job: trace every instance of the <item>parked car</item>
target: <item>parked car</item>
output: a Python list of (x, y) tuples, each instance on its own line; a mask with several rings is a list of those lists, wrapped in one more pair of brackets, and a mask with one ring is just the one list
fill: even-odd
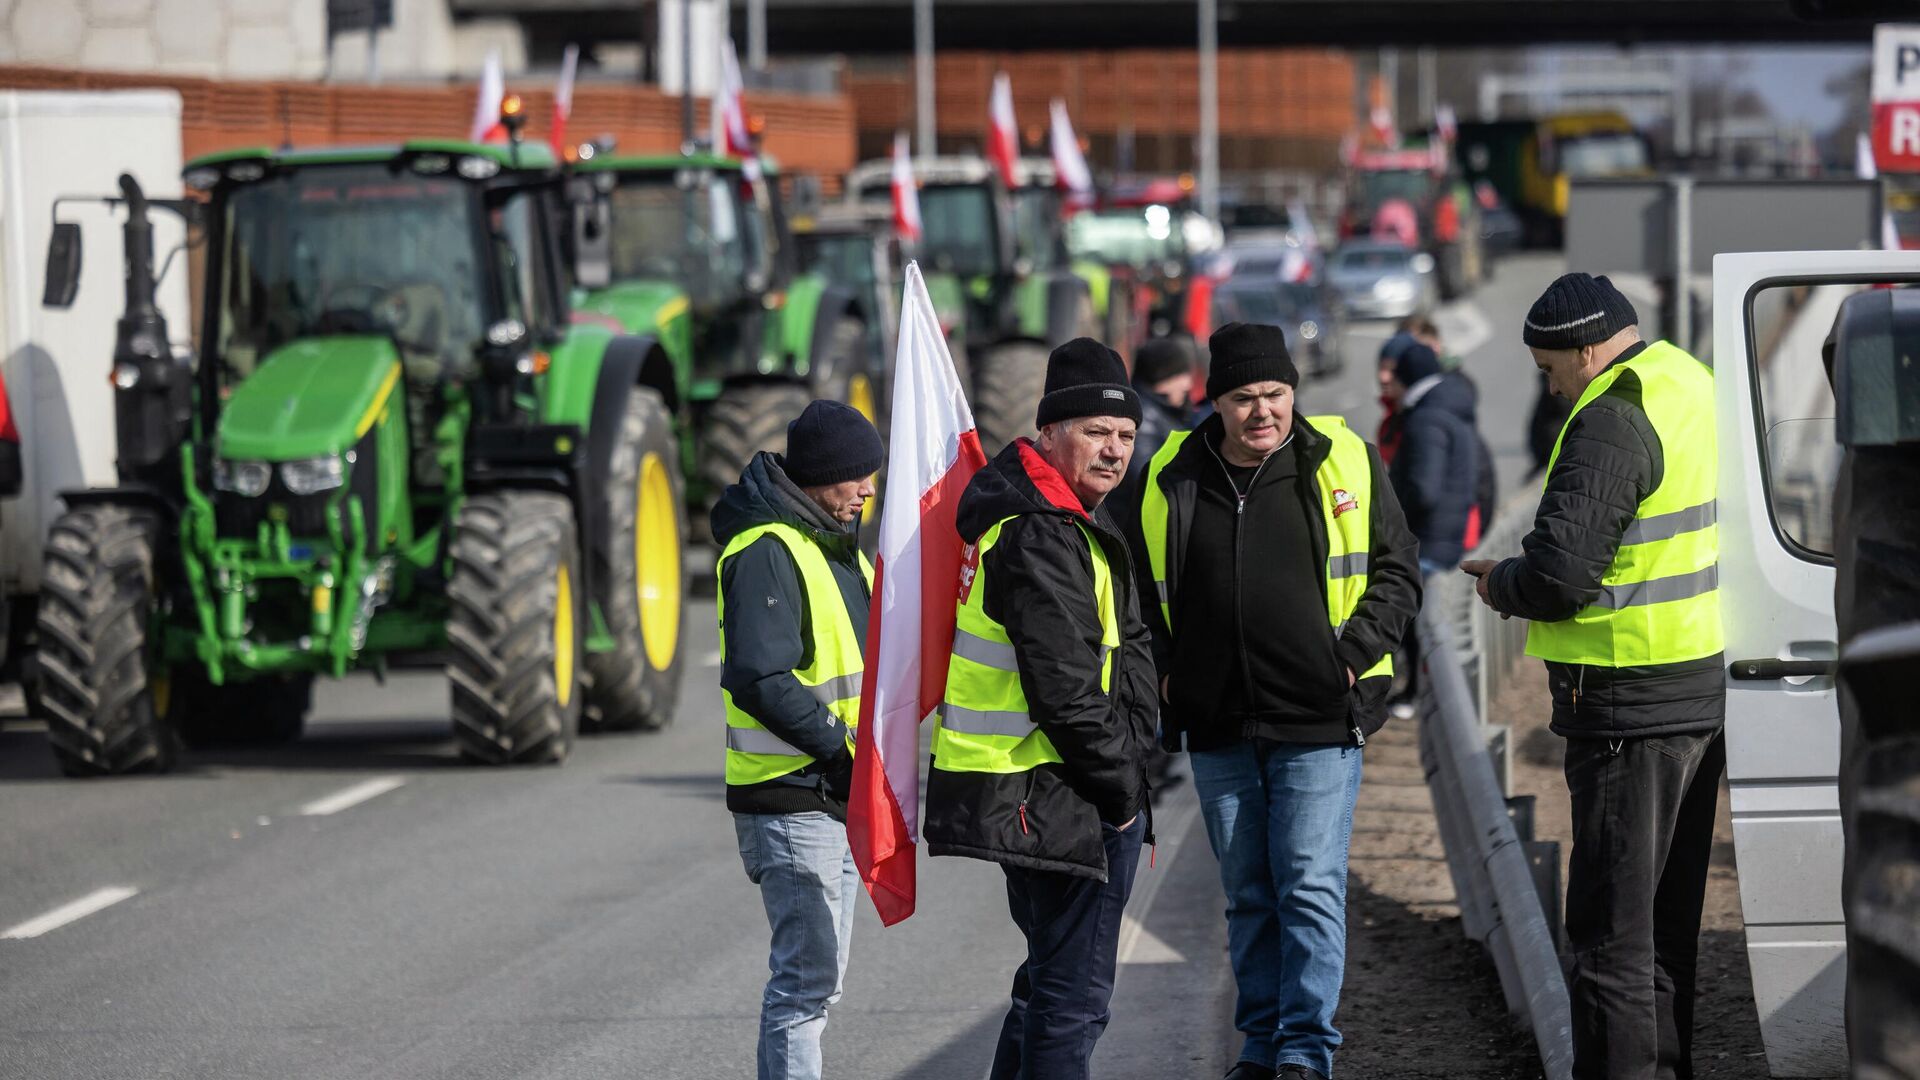
[(1439, 293), (1434, 257), (1399, 244), (1363, 241), (1346, 244), (1332, 255), (1326, 276), (1352, 317), (1371, 319), (1396, 319), (1433, 310)]
[(1281, 283), (1269, 276), (1248, 276), (1236, 274), (1217, 286), (1212, 297), (1212, 324), (1217, 327), (1235, 321), (1279, 326), (1285, 333), (1289, 352), (1303, 374), (1318, 378), (1338, 372), (1343, 364), (1342, 333), (1344, 319), (1334, 298), (1309, 283)]

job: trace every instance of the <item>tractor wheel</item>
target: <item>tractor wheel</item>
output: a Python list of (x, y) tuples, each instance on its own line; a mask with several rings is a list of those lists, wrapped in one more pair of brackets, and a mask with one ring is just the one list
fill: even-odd
[(223, 745), (273, 745), (297, 741), (303, 733), (305, 721), (312, 704), (312, 675), (263, 675), (246, 682), (214, 686), (198, 670), (174, 669), (168, 673), (170, 688), (167, 718), (188, 747)]
[(745, 467), (760, 450), (785, 451), (787, 425), (802, 412), (811, 399), (807, 389), (791, 382), (742, 384), (728, 388), (711, 406), (701, 431), (700, 470), (714, 500), (729, 485), (737, 483)]
[(448, 668), (455, 742), (463, 759), (482, 764), (556, 763), (564, 760), (575, 738), (584, 697), (581, 685), (584, 605), (579, 590), (577, 531), (568, 499), (549, 492), (511, 491), (482, 494), (467, 499), (458, 516), (451, 548), (453, 571), (446, 590), (451, 610), (447, 630), (453, 658)]
[(1000, 343), (975, 360), (973, 391), (974, 413), (983, 449), (990, 458), (1019, 436), (1033, 434), (1036, 408), (1043, 394), (1049, 353), (1043, 345), (1026, 341)]
[(155, 547), (160, 525), (153, 513), (130, 507), (97, 504), (71, 510), (55, 521), (49, 536), (38, 619), (37, 700), (48, 727), (50, 745), (62, 771), (69, 776), (96, 776), (171, 769), (177, 754), (177, 737), (166, 721), (167, 679), (152, 667), (150, 634), (155, 610)]
[(688, 586), (684, 555), (687, 520), (672, 419), (659, 393), (638, 386), (631, 391), (612, 458), (607, 497), (611, 533), (608, 551), (596, 557), (595, 582), (614, 649), (587, 655), (588, 690), (583, 725), (589, 731), (657, 730), (671, 724), (683, 675), (684, 634)]

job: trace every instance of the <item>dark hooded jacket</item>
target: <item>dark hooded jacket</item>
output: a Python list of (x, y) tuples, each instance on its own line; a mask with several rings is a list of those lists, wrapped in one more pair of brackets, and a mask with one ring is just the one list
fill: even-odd
[[(843, 821), (853, 772), (846, 725), (830, 713), (792, 674), (813, 661), (809, 597), (792, 556), (777, 537), (763, 536), (725, 562), (720, 583), (724, 604), (721, 631), (725, 652), (720, 681), (735, 705), (793, 747), (817, 759), (801, 770), (760, 784), (727, 787), (727, 809), (740, 813), (828, 812)], [(733, 538), (750, 529), (776, 521), (798, 529), (822, 549), (839, 587), (839, 596), (864, 647), (870, 594), (859, 559), (856, 527), (836, 524), (787, 477), (781, 456), (762, 451), (749, 463), (739, 482), (726, 489), (711, 514), (713, 534), (722, 551)]]
[[(1217, 448), (1225, 429), (1217, 415), (1200, 424), (1155, 479), (1168, 498), (1167, 589), (1178, 634), (1171, 634), (1156, 602), (1145, 608), (1159, 674), (1168, 678), (1170, 703), (1162, 714), (1163, 746), (1207, 751), (1252, 738), (1319, 744), (1362, 740), (1384, 725), (1390, 678), (1373, 677), (1348, 687), (1345, 671), (1364, 672), (1399, 645), (1420, 604), (1421, 590), (1414, 539), (1407, 529), (1376, 451), (1369, 447), (1372, 478), (1370, 570), (1367, 591), (1337, 638), (1327, 619), (1326, 565), (1329, 543), (1315, 476), (1330, 452), (1330, 443), (1306, 418), (1296, 415), (1291, 440), (1251, 477), (1242, 509)], [(1143, 534), (1135, 528), (1132, 537), (1143, 590), (1153, 588)], [(1287, 468), (1270, 467), (1283, 454), (1294, 456)]]
[(1444, 373), (1410, 406), (1395, 412), (1400, 441), (1388, 473), (1409, 527), (1419, 541), (1419, 558), (1449, 566), (1457, 564), (1462, 557), (1469, 512), (1477, 502), (1481, 444), (1475, 429), (1475, 396), (1472, 386), (1459, 376)]
[[(1494, 610), (1535, 621), (1558, 621), (1571, 618), (1599, 598), (1603, 577), (1640, 505), (1662, 482), (1665, 464), (1661, 442), (1642, 405), (1639, 381), (1623, 376), (1569, 420), (1530, 534), (1522, 540), (1523, 555), (1499, 562), (1487, 576), (1488, 593)], [(1552, 731), (1567, 737), (1610, 738), (1712, 732), (1722, 724), (1725, 706), (1723, 653), (1694, 661), (1614, 668), (1546, 662), (1553, 705)], [(1613, 361), (1620, 364), (1639, 354), (1645, 345), (1634, 345)]]
[[(962, 539), (971, 545), (994, 524), (1011, 517), (977, 569), (987, 583), (985, 613), (1004, 626), (1014, 647), (1030, 714), (1064, 761), (1010, 774), (930, 771), (925, 800), (925, 833), (931, 855), (963, 855), (1013, 866), (1107, 880), (1102, 827), (1120, 827), (1148, 809), (1147, 763), (1156, 721), (1153, 660), (1147, 631), (1141, 619), (1129, 549), (1103, 506), (1088, 516), (1062, 478), (1026, 439), (1008, 445), (972, 479), (958, 506), (956, 524)], [(1109, 690), (1101, 689), (1101, 625), (1094, 595), (1092, 558), (1082, 526), (1100, 543), (1111, 572), (1123, 645), (1114, 652)]]

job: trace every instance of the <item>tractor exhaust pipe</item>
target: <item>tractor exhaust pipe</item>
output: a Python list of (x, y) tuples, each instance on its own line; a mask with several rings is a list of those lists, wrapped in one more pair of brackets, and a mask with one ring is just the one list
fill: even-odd
[(125, 312), (118, 322), (111, 378), (115, 388), (119, 472), (123, 482), (157, 483), (163, 487), (176, 480), (164, 467), (186, 436), (190, 422), (191, 380), (189, 368), (173, 359), (167, 324), (156, 303), (156, 284), (153, 266), (153, 234), (148, 201), (135, 177), (122, 173), (118, 182), (128, 214), (123, 230), (125, 267)]

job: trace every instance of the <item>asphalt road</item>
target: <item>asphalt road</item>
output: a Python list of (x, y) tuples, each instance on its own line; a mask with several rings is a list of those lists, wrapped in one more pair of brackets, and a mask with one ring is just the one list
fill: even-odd
[[(59, 779), (38, 728), (13, 720), (0, 727), (0, 1078), (749, 1077), (767, 934), (757, 894), (743, 876), (723, 798), (713, 606), (700, 602), (689, 617), (687, 689), (676, 725), (658, 734), (587, 739), (563, 767), (504, 771), (462, 767), (449, 744), (444, 678), (414, 674), (321, 686), (307, 738), (284, 748), (193, 753), (175, 775), (80, 783)], [(919, 913), (886, 931), (863, 905), (845, 998), (832, 1015), (826, 1045), (830, 1071), (841, 1076), (977, 1079), (984, 1075), (1021, 943), (1006, 914), (1001, 873), (978, 861), (922, 858)], [(1104, 1077), (1218, 1076), (1232, 1050), (1218, 891), (1188, 788), (1174, 788), (1161, 806), (1159, 865), (1138, 878), (1111, 1027), (1094, 1062)], [(1479, 298), (1440, 315), (1482, 387), (1482, 415), (1508, 487), (1518, 479), (1533, 381), (1515, 330), (1526, 304), (1557, 268), (1549, 259), (1509, 261)], [(1386, 327), (1359, 325), (1349, 334), (1345, 371), (1301, 389), (1305, 408), (1345, 412), (1362, 433), (1377, 423), (1372, 362)]]

